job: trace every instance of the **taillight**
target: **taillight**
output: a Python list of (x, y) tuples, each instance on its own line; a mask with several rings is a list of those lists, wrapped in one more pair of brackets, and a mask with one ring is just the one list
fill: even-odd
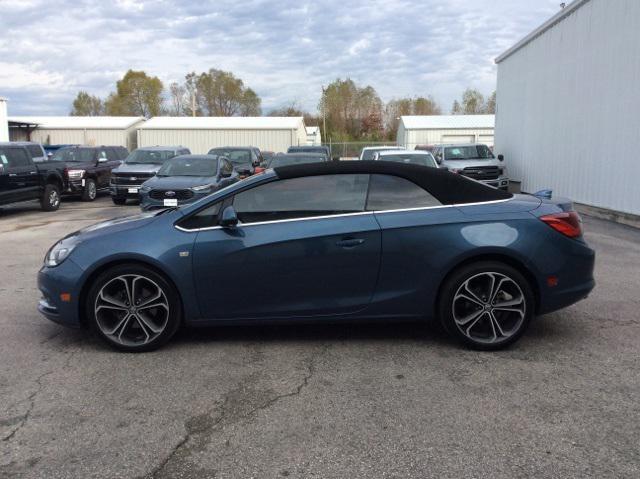
[(581, 220), (579, 214), (574, 211), (569, 212), (565, 212), (547, 215), (540, 217), (541, 220), (557, 231), (570, 238), (576, 238), (582, 235)]

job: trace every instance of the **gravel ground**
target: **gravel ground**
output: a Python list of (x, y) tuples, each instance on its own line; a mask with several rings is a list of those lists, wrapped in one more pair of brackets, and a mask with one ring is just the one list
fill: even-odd
[(493, 354), (464, 350), (446, 337), (419, 324), (226, 327), (180, 332), (169, 345), (157, 352), (134, 355), (113, 352), (83, 332), (65, 329), (47, 321), (37, 313), (36, 273), (49, 246), (61, 236), (99, 220), (137, 211), (137, 206), (114, 207), (106, 196), (91, 204), (67, 200), (58, 213), (41, 213), (36, 205), (5, 207), (0, 213), (0, 307), (0, 477), (57, 478), (177, 477), (262, 478), (484, 477), (489, 478), (547, 477), (640, 477), (640, 230), (585, 217), (588, 242), (597, 250), (596, 288), (591, 297), (565, 310), (536, 319), (525, 337), (511, 349)]

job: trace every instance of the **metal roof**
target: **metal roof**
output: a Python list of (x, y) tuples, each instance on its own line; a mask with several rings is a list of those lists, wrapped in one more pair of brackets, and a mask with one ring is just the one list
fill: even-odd
[(496, 58), (494, 63), (499, 63), (507, 58), (553, 27), (560, 22), (573, 13), (579, 8), (589, 2), (591, 0), (576, 0), (568, 5), (544, 23)]
[(27, 124), (37, 124), (39, 128), (46, 129), (125, 129), (129, 128), (137, 123), (144, 121), (144, 117), (94, 116), (9, 116), (8, 121), (13, 122)]
[(432, 129), (436, 130), (441, 129), (493, 129), (495, 124), (495, 115), (430, 115), (426, 116), (402, 116), (401, 121), (406, 129), (410, 130), (415, 129)]
[(296, 130), (304, 125), (303, 117), (153, 117), (140, 126), (140, 129), (160, 129), (164, 130), (181, 129), (225, 129), (229, 130), (244, 129), (249, 129), (253, 130), (260, 129), (277, 129)]

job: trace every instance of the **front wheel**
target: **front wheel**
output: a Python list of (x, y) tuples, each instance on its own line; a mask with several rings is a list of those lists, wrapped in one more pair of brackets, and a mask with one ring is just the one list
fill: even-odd
[(92, 327), (101, 339), (112, 347), (123, 351), (134, 352), (151, 351), (165, 344), (175, 333), (180, 325), (181, 313), (181, 303), (175, 288), (165, 278), (148, 267), (135, 265), (121, 265), (112, 268), (103, 273), (96, 279), (87, 295), (86, 312)]
[(44, 189), (43, 194), (41, 200), (41, 206), (43, 211), (55, 211), (59, 209), (60, 203), (60, 190), (57, 185), (53, 184), (47, 184)]
[(443, 285), (439, 303), (439, 316), (443, 326), (448, 332), (465, 344), (475, 349), (486, 350), (495, 350), (503, 348), (515, 342), (526, 330), (534, 314), (534, 297), (531, 287), (522, 274), (511, 266), (498, 262), (488, 261), (467, 265), (454, 272)]
[(81, 199), (84, 201), (94, 201), (97, 195), (97, 187), (94, 179), (89, 178), (85, 180), (85, 185), (82, 194)]

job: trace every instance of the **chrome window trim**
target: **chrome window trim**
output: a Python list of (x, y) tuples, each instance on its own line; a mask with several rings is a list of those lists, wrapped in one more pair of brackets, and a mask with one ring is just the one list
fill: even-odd
[[(390, 213), (407, 212), (425, 210), (448, 208), (482, 205), (501, 203), (511, 201), (512, 197), (508, 199), (494, 200), (483, 202), (459, 203), (460, 204), (443, 205), (387, 210), (378, 210), (332, 215), (314, 216), (299, 218), (295, 218), (247, 223), (238, 223), (237, 227), (244, 227), (283, 223), (298, 221), (304, 221), (344, 217)], [(193, 229), (188, 229), (175, 225), (175, 228), (184, 232), (195, 232), (222, 229), (222, 226), (216, 226)]]

